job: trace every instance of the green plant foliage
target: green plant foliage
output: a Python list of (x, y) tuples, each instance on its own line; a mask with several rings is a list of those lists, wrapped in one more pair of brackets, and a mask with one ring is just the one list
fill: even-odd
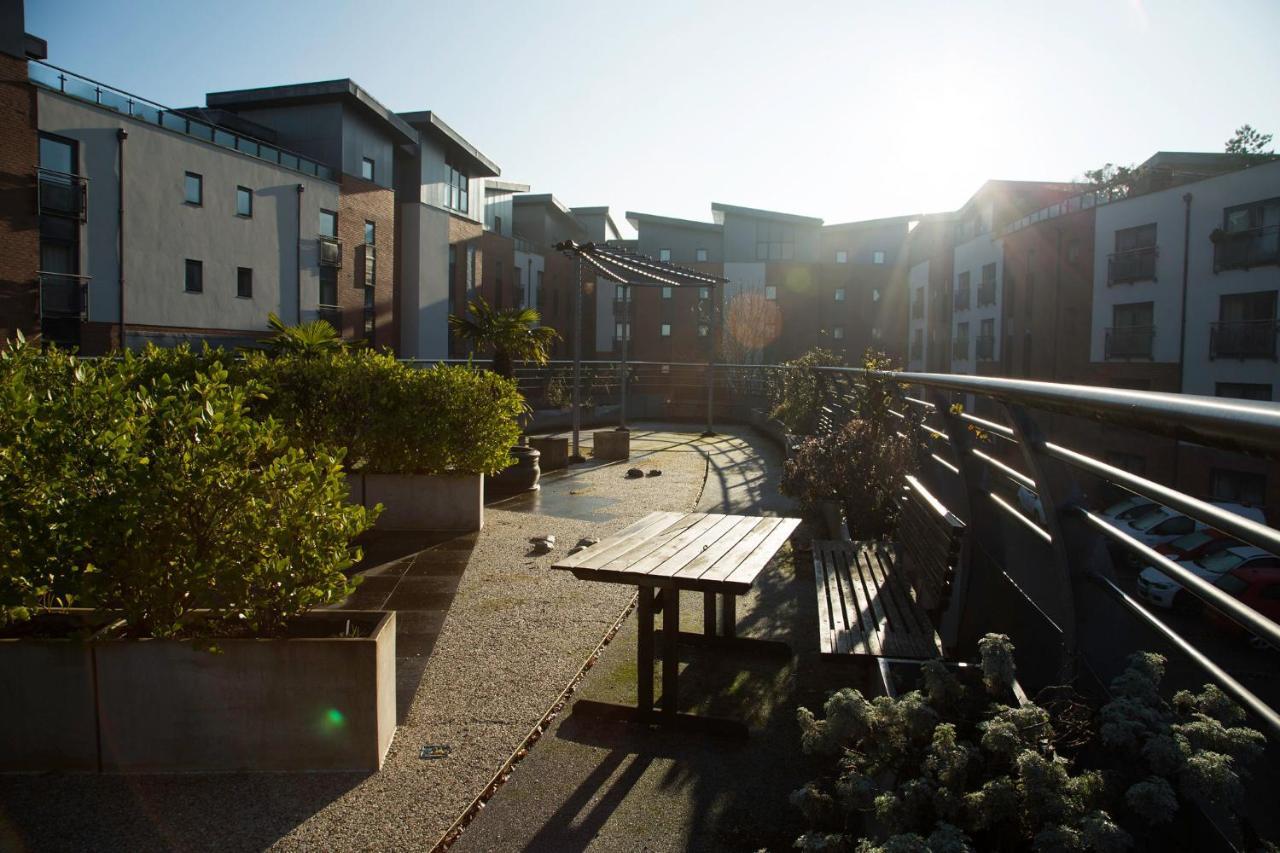
[(822, 374), (814, 368), (842, 365), (843, 359), (825, 348), (813, 348), (798, 358), (783, 363), (781, 369), (769, 371), (766, 390), (772, 406), (770, 416), (782, 422), (787, 432), (796, 435), (811, 435), (817, 431), (817, 418), (823, 403)]
[(452, 315), (448, 318), (449, 326), (461, 340), (470, 342), (476, 351), (493, 353), (493, 371), (507, 378), (514, 377), (514, 361), (527, 361), (540, 365), (547, 364), (550, 346), (561, 337), (553, 328), (540, 325), (540, 313), (531, 307), (521, 307), (505, 310), (494, 309), (482, 297), (468, 302), (466, 315)]
[(420, 369), (403, 365), (390, 355), (362, 349), (323, 355), (286, 355), (271, 359), (257, 352), (246, 356), (246, 372), (262, 383), (264, 397), (257, 405), (260, 416), (270, 416), (280, 421), (299, 447), (317, 451), (342, 453), (348, 470), (403, 474), (495, 473), (510, 464), (509, 450), (519, 437), (518, 417), (527, 409), (514, 381), (463, 365), (438, 365)]
[(210, 358), (197, 370), (189, 352), (165, 353), (153, 349), (113, 361), (85, 362), (52, 348), (46, 355), (21, 341), (0, 355), (0, 391), (6, 400), (0, 420), (0, 582), (0, 619), (20, 618), (43, 606), (72, 604), (120, 612), (131, 636), (172, 637), (275, 634), (295, 615), (345, 597), (351, 588), (343, 572), (360, 553), (349, 542), (373, 522), (368, 511), (348, 503), (345, 479), (337, 457), (324, 451), (307, 454), (292, 445), (278, 421), (251, 417), (249, 402), (263, 393), (258, 382), (233, 383), (221, 358)]
[(269, 313), (268, 324), (274, 334), (260, 342), (271, 355), (291, 355), (305, 357), (332, 355), (347, 350), (347, 344), (341, 337), (337, 330), (327, 320), (317, 320), (288, 327), (275, 313)]

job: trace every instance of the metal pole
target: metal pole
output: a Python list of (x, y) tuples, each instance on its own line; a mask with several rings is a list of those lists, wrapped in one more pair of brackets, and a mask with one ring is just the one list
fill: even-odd
[(712, 289), (708, 287), (709, 319), (709, 349), (707, 369), (707, 426), (702, 437), (715, 437), (713, 426), (713, 416), (716, 352), (717, 340), (722, 331), (718, 322), (720, 316), (716, 306), (715, 293)]
[(573, 314), (574, 332), (573, 355), (572, 428), (572, 449), (569, 462), (581, 462), (585, 461), (580, 452), (580, 439), (581, 417), (580, 407), (581, 397), (581, 357), (582, 317), (582, 263), (580, 255), (575, 252), (575, 288)]
[(628, 380), (628, 348), (629, 338), (630, 300), (631, 296), (628, 284), (623, 284), (619, 286), (623, 297), (622, 302), (622, 339), (620, 393), (621, 397), (619, 431), (624, 431), (628, 429), (626, 420), (627, 408)]

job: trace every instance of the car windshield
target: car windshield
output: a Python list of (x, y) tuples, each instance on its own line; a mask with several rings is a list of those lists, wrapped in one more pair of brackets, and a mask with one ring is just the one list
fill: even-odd
[(1165, 520), (1172, 517), (1161, 509), (1143, 516), (1132, 522), (1133, 528), (1140, 531), (1147, 531), (1154, 527)]
[(1223, 573), (1239, 565), (1245, 558), (1230, 551), (1223, 551), (1215, 554), (1203, 557), (1195, 561), (1196, 565), (1207, 571), (1218, 573)]
[(1145, 499), (1137, 496), (1131, 496), (1112, 505), (1106, 509), (1104, 514), (1114, 516), (1140, 505), (1149, 502)]
[(1174, 540), (1170, 543), (1170, 547), (1184, 551), (1190, 551), (1195, 549), (1206, 543), (1212, 538), (1211, 534), (1206, 531), (1196, 531), (1180, 537)]
[(1242, 579), (1232, 574), (1226, 573), (1214, 581), (1215, 585), (1234, 596), (1238, 596), (1248, 588), (1248, 583)]

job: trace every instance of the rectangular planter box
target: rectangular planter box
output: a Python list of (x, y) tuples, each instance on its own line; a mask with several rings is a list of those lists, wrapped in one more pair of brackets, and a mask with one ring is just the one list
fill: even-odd
[(484, 518), (484, 477), (478, 474), (432, 475), (366, 474), (348, 474), (352, 500), (370, 508), (382, 503), (384, 510), (375, 525), (375, 530), (398, 532), (423, 531), (449, 531), (470, 532), (482, 529)]
[(341, 630), (348, 618), (362, 625), (366, 636), (218, 641), (219, 653), (199, 650), (189, 641), (147, 640), (95, 641), (103, 770), (109, 772), (272, 771), (378, 771), (395, 732), (395, 612), (333, 611), (306, 615), (301, 621)]
[(607, 460), (629, 460), (629, 441), (630, 433), (626, 430), (602, 430), (593, 432), (593, 458)]
[(540, 452), (539, 465), (542, 472), (566, 468), (568, 464), (568, 455), (569, 439), (562, 437), (531, 437), (529, 441), (529, 445)]
[[(98, 767), (98, 747), (92, 645), (84, 640), (27, 638), (0, 638), (0, 725), (0, 771), (96, 771)], [(35, 621), (54, 626), (89, 626), (90, 610), (68, 610), (62, 613), (37, 616)]]

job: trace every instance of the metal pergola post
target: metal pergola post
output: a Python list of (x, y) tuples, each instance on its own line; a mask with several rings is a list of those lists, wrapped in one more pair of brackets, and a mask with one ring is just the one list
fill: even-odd
[(621, 318), (622, 341), (620, 373), (620, 394), (619, 431), (624, 431), (628, 429), (626, 417), (627, 413), (628, 389), (628, 357), (630, 309), (630, 300), (631, 296), (629, 286), (625, 283), (621, 283), (618, 288), (622, 296), (621, 305)]
[(715, 436), (713, 424), (714, 395), (717, 341), (722, 333), (721, 313), (718, 309), (716, 297), (723, 294), (708, 287), (708, 299), (710, 316), (708, 325), (709, 347), (707, 375), (707, 425), (702, 437), (711, 437)]
[(581, 395), (580, 389), (581, 381), (582, 293), (583, 285), (581, 256), (575, 256), (575, 287), (573, 309), (574, 337), (573, 360), (572, 422), (572, 448), (570, 458), (570, 462), (582, 462), (586, 459), (580, 453), (581, 410), (580, 411)]

